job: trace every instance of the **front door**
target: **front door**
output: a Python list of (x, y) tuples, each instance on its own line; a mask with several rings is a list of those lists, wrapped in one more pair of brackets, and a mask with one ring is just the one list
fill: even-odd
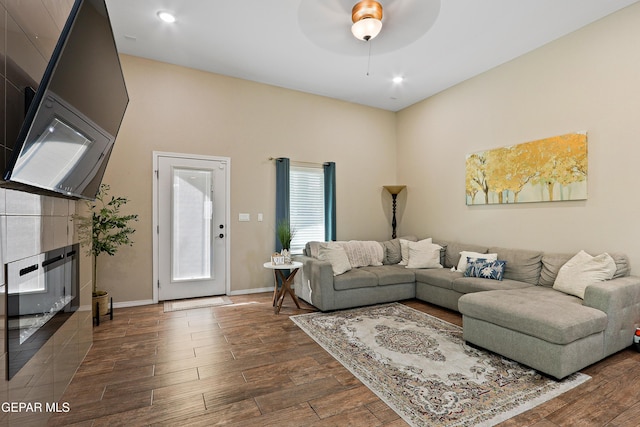
[(228, 161), (224, 159), (191, 158), (167, 155), (157, 155), (157, 241), (158, 301), (226, 294), (227, 278), (227, 195)]

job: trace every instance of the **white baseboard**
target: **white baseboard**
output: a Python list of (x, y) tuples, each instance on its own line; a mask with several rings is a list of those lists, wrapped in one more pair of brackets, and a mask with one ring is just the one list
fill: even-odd
[(244, 295), (258, 293), (269, 292), (273, 292), (274, 289), (272, 285), (269, 287), (250, 289), (240, 290), (236, 291), (232, 291), (228, 294), (229, 296), (240, 295)]
[(114, 302), (113, 305), (114, 308), (124, 308), (138, 306), (146, 305), (150, 305), (154, 304), (153, 299), (148, 299), (150, 300), (127, 301), (121, 302)]
[[(118, 302), (114, 302), (113, 305), (114, 308), (124, 308), (137, 306), (150, 305), (155, 304), (151, 298), (147, 300), (128, 301)], [(232, 291), (226, 295), (232, 296), (237, 295), (244, 295), (258, 293), (269, 292), (273, 292), (273, 286), (268, 287), (260, 288)]]

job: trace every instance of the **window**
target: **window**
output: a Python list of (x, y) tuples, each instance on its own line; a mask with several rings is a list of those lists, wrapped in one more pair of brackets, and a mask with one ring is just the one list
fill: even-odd
[(310, 241), (325, 241), (325, 219), (324, 172), (321, 165), (316, 167), (310, 166), (291, 165), (289, 181), (290, 187), (290, 219), (291, 229), (295, 231), (291, 244), (291, 253), (302, 253), (306, 243)]
[[(305, 164), (300, 163), (294, 164), (287, 158), (281, 157), (275, 159), (276, 173), (276, 227), (282, 221), (288, 221), (295, 231), (290, 248), (293, 253), (301, 253), (304, 247), (308, 241), (336, 241), (336, 168), (334, 162), (326, 162), (321, 165)], [(275, 250), (279, 251), (283, 248), (275, 232)]]

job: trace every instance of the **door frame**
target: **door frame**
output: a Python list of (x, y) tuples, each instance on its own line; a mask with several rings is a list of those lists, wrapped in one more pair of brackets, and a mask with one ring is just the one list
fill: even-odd
[(230, 251), (231, 234), (230, 207), (230, 191), (231, 187), (230, 183), (231, 173), (231, 158), (214, 156), (167, 152), (153, 151), (153, 157), (152, 180), (153, 184), (152, 191), (153, 192), (152, 201), (153, 270), (152, 277), (153, 303), (159, 303), (159, 292), (158, 288), (159, 278), (159, 222), (158, 213), (159, 205), (158, 194), (159, 188), (158, 181), (159, 157), (169, 157), (179, 159), (205, 160), (226, 162), (225, 172), (226, 176), (225, 201), (226, 204), (225, 215), (226, 238), (224, 239), (225, 249), (225, 267), (226, 271), (225, 280), (225, 294), (230, 295), (231, 272)]

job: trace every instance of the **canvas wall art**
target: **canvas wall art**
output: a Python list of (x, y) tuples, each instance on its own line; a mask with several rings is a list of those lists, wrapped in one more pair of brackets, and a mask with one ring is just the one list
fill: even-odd
[(582, 132), (557, 136), (501, 148), (493, 149), (466, 155), (466, 205), (502, 204), (575, 200), (583, 200), (587, 198), (587, 132)]

